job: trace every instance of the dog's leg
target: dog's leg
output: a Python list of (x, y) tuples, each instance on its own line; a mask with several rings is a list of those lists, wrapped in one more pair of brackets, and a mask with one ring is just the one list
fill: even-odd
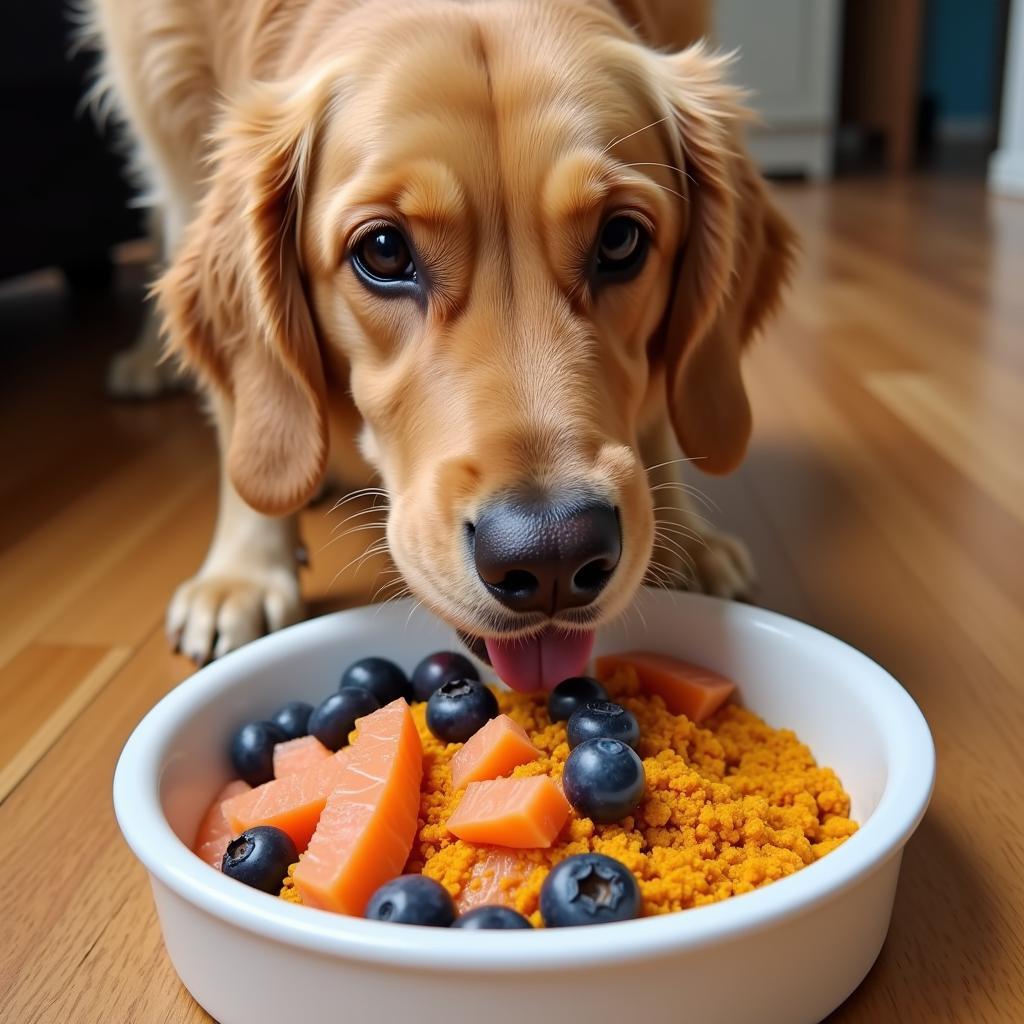
[(216, 527), (208, 554), (197, 574), (179, 586), (168, 607), (166, 625), (170, 643), (201, 665), (264, 634), (298, 621), (304, 613), (299, 584), (300, 545), (296, 517), (271, 518), (255, 511), (244, 502), (233, 487), (223, 464), (230, 427), (230, 411), (221, 400), (213, 401), (221, 453), (220, 503)]
[(706, 509), (698, 511), (695, 491), (684, 482), (682, 469), (685, 464), (670, 428), (661, 425), (643, 440), (642, 450), (654, 501), (656, 524), (655, 550), (652, 559), (651, 581), (684, 589), (694, 589), (725, 598), (749, 598), (757, 581), (752, 559), (741, 539), (714, 528), (703, 515)]

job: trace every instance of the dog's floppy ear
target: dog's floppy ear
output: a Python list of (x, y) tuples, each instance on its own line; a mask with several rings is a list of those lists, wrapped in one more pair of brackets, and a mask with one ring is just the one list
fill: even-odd
[(328, 449), (324, 377), (316, 332), (303, 286), (296, 236), (317, 125), (328, 99), (329, 81), (322, 80), (294, 90), (278, 85), (255, 85), (242, 101), (231, 104), (216, 128), (212, 158), (213, 172), (207, 191), (171, 265), (155, 288), (165, 316), (169, 351), (227, 399), (232, 417), (226, 459), (231, 482), (246, 502), (264, 514), (281, 515), (301, 507), (313, 494), (323, 474)]
[(726, 58), (710, 56), (700, 44), (679, 53), (658, 58), (669, 106), (668, 120), (679, 148), (674, 155), (686, 176), (685, 236), (678, 258), (677, 280), (663, 339), (668, 406), (679, 444), (700, 469), (710, 473), (729, 473), (743, 459), (751, 430), (751, 414), (740, 370), (741, 351), (777, 302), (791, 264), (795, 239), (791, 228), (769, 200), (761, 176), (738, 141), (738, 122), (742, 117), (739, 92), (721, 80)]

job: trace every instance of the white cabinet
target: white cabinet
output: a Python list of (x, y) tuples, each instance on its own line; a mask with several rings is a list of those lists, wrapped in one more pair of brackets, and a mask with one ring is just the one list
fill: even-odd
[(1024, 0), (1014, 0), (1011, 10), (1008, 34), (1006, 67), (1004, 75), (1000, 148), (992, 157), (989, 170), (989, 184), (994, 192), (1024, 199)]
[(739, 50), (731, 78), (752, 93), (749, 102), (764, 123), (748, 128), (748, 146), (766, 173), (803, 173), (817, 180), (831, 175), (836, 120), (839, 71), (840, 0), (715, 0), (715, 36), (720, 47)]

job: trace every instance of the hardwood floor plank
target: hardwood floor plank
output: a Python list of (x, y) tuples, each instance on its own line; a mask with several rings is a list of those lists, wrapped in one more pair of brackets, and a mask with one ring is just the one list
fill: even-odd
[(1021, 455), (1024, 435), (1024, 407), (1018, 410), (1016, 416), (995, 416), (983, 402), (964, 401), (959, 391), (922, 375), (900, 374), (872, 374), (865, 381), (867, 388), (911, 429), (932, 446), (967, 478), (1001, 505), (1008, 514), (1024, 524), (1024, 507), (1020, 500), (1024, 487), (1024, 460)]
[(0, 567), (0, 619), (5, 625), (0, 637), (0, 666), (19, 649), (33, 640), (47, 623), (77, 600), (85, 600), (93, 584), (129, 551), (147, 537), (154, 537), (161, 525), (171, 521), (185, 502), (206, 482), (197, 467), (209, 466), (212, 454), (200, 435), (170, 436), (146, 458), (131, 463), (104, 486), (68, 506), (6, 554)]
[(831, 413), (829, 403), (814, 384), (803, 377), (799, 362), (781, 347), (769, 358), (759, 359), (757, 377), (764, 394), (786, 394), (787, 414), (797, 421), (804, 440), (817, 450), (821, 465), (838, 464), (849, 481), (849, 493), (860, 514), (875, 525), (897, 556), (925, 586), (936, 586), (936, 567), (942, 567), (941, 585), (963, 597), (957, 606), (972, 634), (987, 637), (986, 654), (1007, 678), (1012, 678), (1024, 658), (1024, 611), (984, 572), (935, 509), (916, 500), (908, 482), (892, 473), (875, 451), (867, 451), (851, 426)]
[(211, 467), (198, 471), (182, 500), (174, 504), (170, 514), (152, 522), (150, 530), (137, 538), (131, 547), (123, 549), (119, 559), (107, 567), (89, 583), (89, 600), (72, 600), (40, 630), (39, 638), (50, 643), (77, 643), (98, 642), (134, 648), (162, 621), (166, 607), (175, 587), (193, 573), (200, 565), (211, 537), (216, 510), (216, 471)]
[[(107, 1021), (132, 1019), (110, 1015), (110, 1003), (123, 999), (115, 990), (124, 986), (123, 1006), (135, 998), (143, 1003), (165, 991), (183, 1020), (190, 1000), (184, 998), (152, 926), (137, 955), (146, 961), (130, 973), (117, 954), (124, 951), (122, 927), (127, 928), (132, 915), (153, 924), (148, 886), (116, 827), (111, 800), (112, 770), (125, 739), (150, 706), (190, 671), (186, 664), (168, 659), (162, 630), (157, 629), (70, 725), (61, 743), (54, 745), (0, 806), (0, 862), (17, 870), (17, 886), (0, 886), (0, 916), (8, 935), (17, 935), (19, 941), (0, 943), (0, 1005), (10, 1021)], [(80, 969), (99, 950), (111, 950), (104, 942), (115, 943), (110, 958)], [(75, 856), (69, 856), (68, 834), (73, 829)], [(105, 971), (108, 983), (96, 983)]]
[(126, 649), (89, 646), (62, 646), (34, 644), (24, 650), (0, 671), (0, 701), (5, 709), (0, 721), (0, 804), (54, 743), (123, 664), (128, 654)]

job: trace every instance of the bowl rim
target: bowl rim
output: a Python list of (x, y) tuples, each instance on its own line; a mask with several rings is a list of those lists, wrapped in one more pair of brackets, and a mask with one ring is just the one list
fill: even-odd
[[(191, 718), (197, 705), (204, 704), (261, 663), (271, 645), (277, 658), (329, 632), (337, 621), (360, 616), (377, 606), (364, 606), (318, 617), (260, 639), (197, 671), (169, 692), (145, 715), (125, 744), (115, 770), (113, 792), (115, 813), (125, 840), (152, 877), (182, 899), (210, 915), (264, 938), (321, 955), (406, 968), (498, 973), (561, 970), (661, 956), (724, 943), (742, 934), (753, 934), (826, 904), (876, 871), (901, 850), (922, 819), (934, 788), (935, 754), (931, 733), (917, 704), (889, 672), (855, 648), (821, 630), (778, 613), (702, 595), (648, 591), (644, 600), (714, 603), (713, 613), (785, 636), (792, 641), (825, 646), (829, 655), (854, 660), (875, 689), (870, 702), (884, 739), (889, 760), (888, 778), (875, 810), (853, 836), (822, 859), (762, 889), (689, 910), (592, 928), (573, 928), (570, 943), (561, 929), (486, 932), (405, 927), (306, 908), (245, 887), (209, 868), (173, 833), (160, 804), (160, 773), (169, 739)], [(405, 611), (404, 603), (394, 602), (395, 610)]]

